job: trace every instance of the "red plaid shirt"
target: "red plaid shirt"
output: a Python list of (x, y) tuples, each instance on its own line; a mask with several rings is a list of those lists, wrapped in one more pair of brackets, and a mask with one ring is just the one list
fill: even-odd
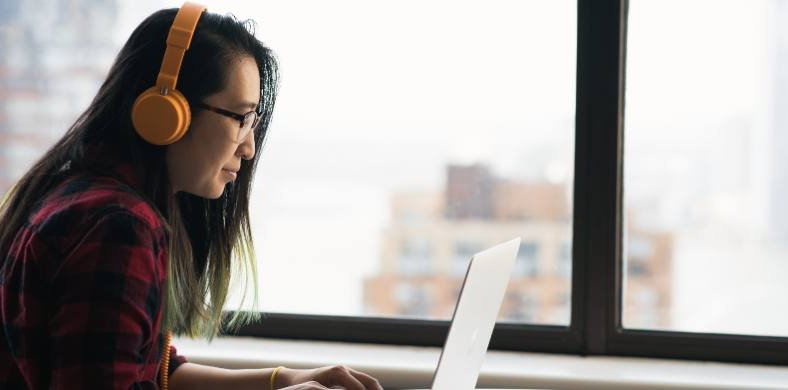
[[(159, 217), (135, 190), (137, 183), (129, 166), (118, 165), (115, 177), (76, 172), (42, 200), (17, 234), (7, 253), (0, 253), (0, 320), (3, 335), (0, 345), (0, 388), (112, 389), (157, 389), (164, 338), (160, 331), (163, 290), (167, 268), (167, 236)], [(187, 360), (170, 347), (170, 375)]]

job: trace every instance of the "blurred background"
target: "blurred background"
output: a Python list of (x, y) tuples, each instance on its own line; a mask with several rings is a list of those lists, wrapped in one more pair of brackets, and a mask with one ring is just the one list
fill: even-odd
[[(267, 143), (263, 146), (251, 204), (252, 223), (262, 288), (258, 310), (291, 313), (449, 319), (469, 260), (474, 253), (515, 236), (523, 237), (514, 274), (500, 316), (500, 321), (564, 326), (570, 323), (576, 48), (576, 3), (568, 0), (448, 2), (402, 1), (388, 4), (353, 1), (201, 1), (212, 11), (257, 21), (256, 35), (279, 56), (281, 88)], [(788, 0), (766, 0), (629, 1), (625, 126), (623, 320), (626, 328), (788, 336), (788, 205), (781, 198), (788, 195), (788, 32)], [(63, 133), (92, 99), (122, 44), (139, 22), (156, 9), (181, 6), (176, 1), (6, 0), (0, 3), (0, 194), (4, 193)], [(238, 308), (232, 298), (227, 309)]]

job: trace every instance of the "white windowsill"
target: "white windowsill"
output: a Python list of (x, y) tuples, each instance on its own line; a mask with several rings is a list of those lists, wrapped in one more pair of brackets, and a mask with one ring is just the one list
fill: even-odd
[[(493, 388), (612, 389), (788, 389), (788, 367), (638, 358), (598, 357), (583, 357), (568, 355), (490, 351), (482, 368), (478, 387)], [(219, 337), (210, 342), (175, 337), (173, 344), (190, 362), (228, 368), (256, 368), (282, 365), (294, 368), (308, 368), (336, 364), (344, 364), (373, 375), (388, 389), (405, 388), (428, 388), (440, 353), (440, 348), (293, 340), (270, 339), (241, 337)]]

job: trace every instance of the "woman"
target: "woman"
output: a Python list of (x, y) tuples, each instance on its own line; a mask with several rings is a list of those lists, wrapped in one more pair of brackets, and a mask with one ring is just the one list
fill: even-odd
[[(322, 389), (338, 386), (356, 390), (382, 388), (373, 377), (340, 365), (301, 371), (282, 367), (270, 369), (229, 370), (189, 363), (169, 343), (171, 333), (211, 338), (219, 332), (231, 271), (239, 269), (256, 297), (257, 282), (248, 209), (251, 184), (258, 159), (255, 148), (264, 141), (274, 105), (277, 85), (277, 64), (271, 51), (256, 40), (248, 22), (205, 12), (203, 7), (186, 3), (183, 8), (158, 11), (147, 18), (130, 34), (91, 105), (14, 187), (0, 207), (0, 319), (4, 336), (0, 346), (0, 388), (58, 388), (285, 389), (291, 390)], [(227, 325), (231, 329), (257, 319), (254, 313), (237, 312)]]

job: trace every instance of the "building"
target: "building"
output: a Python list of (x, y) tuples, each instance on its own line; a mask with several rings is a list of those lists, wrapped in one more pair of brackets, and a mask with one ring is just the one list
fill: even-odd
[[(571, 295), (571, 216), (570, 198), (565, 186), (546, 182), (523, 182), (496, 178), (485, 165), (448, 166), (445, 192), (401, 193), (391, 196), (392, 223), (383, 231), (380, 273), (364, 280), (364, 314), (378, 316), (410, 316), (443, 319), (451, 318), (470, 257), (476, 252), (516, 236), (523, 237), (511, 282), (501, 310), (500, 320), (541, 324), (568, 324), (570, 319)], [(643, 326), (663, 326), (669, 322), (670, 288), (669, 284), (671, 239), (669, 235), (638, 231), (628, 266), (634, 271), (627, 280), (625, 322)]]

